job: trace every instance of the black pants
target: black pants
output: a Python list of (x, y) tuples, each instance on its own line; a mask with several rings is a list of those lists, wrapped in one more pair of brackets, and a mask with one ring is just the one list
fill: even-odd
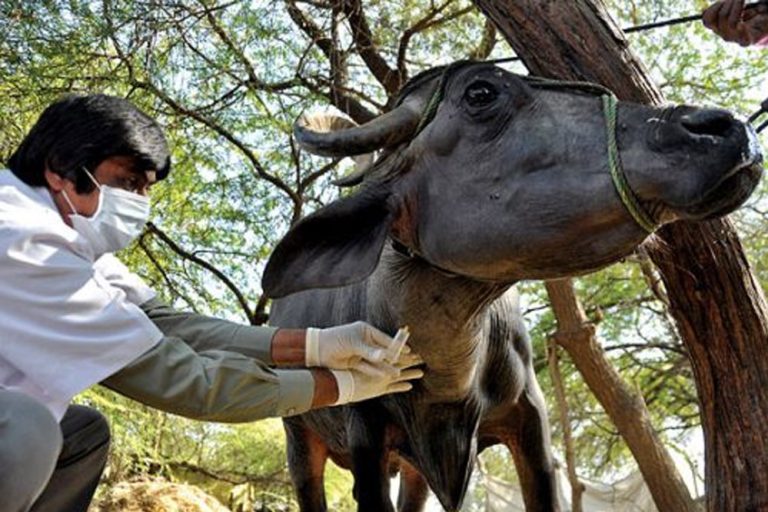
[(107, 461), (110, 436), (109, 426), (103, 415), (95, 410), (84, 406), (72, 405), (68, 409), (61, 422), (63, 446), (52, 476), (44, 490), (31, 509), (34, 512), (86, 512)]

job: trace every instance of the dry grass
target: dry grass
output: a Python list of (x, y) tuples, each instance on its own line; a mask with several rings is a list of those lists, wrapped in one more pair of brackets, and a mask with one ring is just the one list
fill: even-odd
[(140, 481), (138, 482), (122, 482), (110, 488), (89, 508), (89, 512), (229, 512), (229, 509), (225, 507), (217, 500), (196, 487), (183, 484), (177, 484), (160, 481)]

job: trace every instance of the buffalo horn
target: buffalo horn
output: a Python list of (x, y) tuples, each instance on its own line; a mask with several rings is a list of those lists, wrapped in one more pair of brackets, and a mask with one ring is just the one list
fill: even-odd
[(310, 152), (321, 156), (338, 157), (358, 155), (369, 153), (381, 148), (396, 145), (408, 139), (418, 126), (424, 105), (418, 98), (410, 98), (396, 108), (360, 126), (344, 128), (333, 131), (318, 131), (311, 125), (311, 118), (302, 117), (294, 124), (294, 135), (300, 146)]
[[(333, 114), (321, 113), (319, 114), (312, 114), (303, 116), (302, 120), (302, 125), (305, 129), (309, 129), (316, 133), (327, 133), (357, 127), (357, 123), (348, 118)], [(350, 187), (360, 184), (368, 171), (372, 166), (375, 157), (375, 153), (367, 153), (351, 157), (355, 164), (353, 170), (346, 175), (334, 181), (333, 184), (340, 187)]]

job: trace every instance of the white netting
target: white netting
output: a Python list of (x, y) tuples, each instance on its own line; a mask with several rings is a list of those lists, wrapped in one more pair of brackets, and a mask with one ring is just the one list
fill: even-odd
[[(634, 472), (627, 477), (612, 484), (606, 484), (582, 480), (585, 490), (582, 496), (582, 507), (584, 512), (658, 512), (642, 476), (639, 472)], [(483, 475), (479, 484), (484, 486), (486, 493), (484, 512), (525, 512), (520, 488), (516, 485), (488, 475)], [(570, 486), (565, 473), (559, 469), (558, 478), (560, 497), (564, 510), (570, 510), (571, 496)]]

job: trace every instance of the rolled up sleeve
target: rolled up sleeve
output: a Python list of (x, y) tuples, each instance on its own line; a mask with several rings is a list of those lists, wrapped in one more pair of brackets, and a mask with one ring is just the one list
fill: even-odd
[(252, 421), (268, 417), (281, 417), (304, 413), (310, 409), (314, 393), (314, 380), (309, 370), (272, 370), (264, 362), (234, 352), (219, 350), (197, 351), (177, 337), (165, 337), (154, 347), (124, 368), (101, 383), (119, 393), (155, 408), (194, 419), (231, 423)]

